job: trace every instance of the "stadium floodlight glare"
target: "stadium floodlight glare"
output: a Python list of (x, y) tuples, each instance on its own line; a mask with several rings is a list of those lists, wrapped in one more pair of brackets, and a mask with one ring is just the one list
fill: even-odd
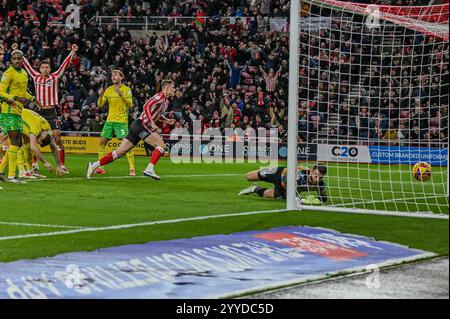
[[(289, 95), (287, 209), (334, 211), (442, 218), (448, 218), (448, 171), (449, 33), (448, 29), (449, 3), (427, 6), (405, 6), (373, 5), (333, 0), (303, 0), (293, 0), (291, 4), (290, 29), (290, 64)], [(307, 165), (322, 163), (329, 168), (325, 180), (328, 192), (328, 201), (319, 205), (305, 205), (301, 199), (308, 193), (297, 194), (295, 166), (306, 161)], [(432, 168), (431, 179), (424, 181), (415, 179), (411, 169), (418, 162), (428, 162)], [(305, 158), (299, 158), (298, 144), (309, 145), (312, 152)]]

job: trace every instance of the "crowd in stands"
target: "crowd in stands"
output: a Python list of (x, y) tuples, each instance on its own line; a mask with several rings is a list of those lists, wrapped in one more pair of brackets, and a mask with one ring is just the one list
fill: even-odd
[[(63, 130), (74, 131), (100, 131), (108, 110), (99, 109), (96, 102), (98, 89), (109, 84), (111, 67), (121, 67), (127, 77), (125, 83), (132, 88), (135, 103), (131, 113), (130, 121), (139, 115), (146, 100), (158, 91), (161, 81), (166, 78), (174, 79), (178, 90), (172, 102), (169, 117), (176, 117), (178, 121), (173, 127), (164, 127), (165, 134), (175, 127), (185, 127), (191, 130), (193, 120), (201, 120), (203, 128), (216, 127), (223, 129), (229, 127), (253, 128), (266, 127), (281, 127), (286, 123), (288, 68), (288, 36), (281, 33), (266, 32), (260, 33), (256, 24), (249, 29), (238, 19), (232, 29), (217, 30), (207, 23), (203, 26), (184, 24), (178, 32), (170, 32), (161, 36), (154, 34), (143, 40), (133, 41), (125, 28), (116, 29), (112, 26), (98, 27), (89, 22), (81, 29), (72, 30), (49, 25), (43, 30), (25, 19), (22, 27), (12, 24), (3, 24), (0, 39), (0, 73), (8, 67), (11, 44), (16, 42), (36, 69), (42, 60), (49, 59), (55, 69), (67, 55), (70, 43), (77, 43), (80, 48), (79, 53), (62, 79), (60, 89)], [(30, 92), (34, 90), (30, 80)]]
[(211, 17), (220, 15), (223, 16), (255, 16), (260, 15), (276, 17), (282, 16), (287, 17), (289, 14), (289, 0), (150, 0), (130, 0), (114, 1), (109, 0), (105, 1), (95, 1), (102, 14), (110, 16), (120, 15), (127, 16), (191, 16), (202, 15)]
[[(168, 12), (188, 6), (193, 10), (211, 10), (210, 5), (216, 1), (122, 1), (109, 2), (120, 5), (108, 12), (108, 4), (100, 1), (86, 1), (82, 8), (87, 14), (81, 29), (72, 30), (54, 26), (34, 24), (26, 18), (2, 23), (0, 38), (0, 74), (9, 66), (9, 48), (16, 41), (36, 69), (42, 60), (49, 59), (55, 69), (67, 55), (71, 43), (77, 43), (81, 49), (60, 83), (62, 126), (64, 131), (101, 131), (108, 110), (97, 108), (98, 89), (110, 84), (111, 67), (121, 67), (127, 77), (125, 83), (133, 89), (134, 105), (130, 113), (130, 122), (139, 115), (146, 100), (159, 90), (162, 79), (171, 78), (176, 83), (177, 91), (171, 103), (168, 117), (178, 119), (173, 126), (163, 126), (163, 133), (168, 134), (174, 128), (187, 127), (193, 134), (193, 120), (201, 120), (203, 130), (210, 127), (223, 129), (231, 127), (250, 128), (278, 128), (281, 139), (286, 141), (289, 42), (287, 34), (267, 31), (268, 25), (258, 24), (258, 18), (248, 26), (240, 18), (231, 26), (217, 25), (212, 18), (200, 24), (184, 24), (176, 31), (170, 31), (163, 35), (151, 34), (144, 40), (134, 40), (125, 28), (116, 29), (113, 25), (98, 27), (89, 18), (95, 15), (98, 5), (103, 5), (102, 14), (111, 14), (119, 10), (141, 9), (152, 14), (161, 14), (161, 6), (169, 5)], [(406, 35), (391, 56), (382, 57), (383, 41), (379, 34), (362, 29), (361, 25), (340, 24), (336, 20), (330, 29), (322, 28), (319, 33), (312, 30), (301, 32), (299, 127), (299, 142), (308, 142), (324, 136), (329, 139), (386, 140), (396, 144), (400, 140), (448, 140), (448, 91), (448, 45), (426, 36)], [(241, 7), (244, 12), (251, 12), (255, 5), (262, 6), (266, 1), (218, 1), (220, 9), (232, 7), (234, 16)], [(40, 0), (37, 9), (50, 12), (46, 3)], [(352, 87), (359, 87), (358, 98), (350, 98)], [(334, 115), (338, 115), (339, 123), (334, 127), (328, 120)], [(274, 5), (287, 6), (289, 1), (278, 0)], [(29, 1), (19, 1), (18, 6), (29, 6)], [(265, 13), (259, 8), (257, 15)], [(35, 90), (30, 82), (30, 91)]]
[[(385, 31), (378, 29), (369, 29), (364, 22), (348, 16), (354, 23), (348, 24), (345, 18), (331, 20), (331, 27), (318, 30), (302, 30), (300, 41), (301, 45), (300, 70), (300, 116), (299, 129), (302, 140), (311, 140), (319, 137), (321, 131), (328, 129), (327, 138), (333, 140), (385, 141), (395, 145), (412, 143), (417, 144), (432, 142), (437, 145), (448, 140), (448, 113), (449, 49), (448, 42), (436, 37), (420, 34), (411, 30), (407, 31), (400, 27), (386, 27)], [(337, 125), (329, 124), (329, 118), (339, 119)], [(398, 34), (395, 38), (382, 34)]]

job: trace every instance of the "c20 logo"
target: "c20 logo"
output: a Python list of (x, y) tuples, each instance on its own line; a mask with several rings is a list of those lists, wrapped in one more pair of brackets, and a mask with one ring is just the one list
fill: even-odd
[(334, 146), (331, 151), (333, 156), (341, 157), (345, 158), (350, 157), (357, 157), (359, 153), (359, 151), (357, 147), (339, 146)]

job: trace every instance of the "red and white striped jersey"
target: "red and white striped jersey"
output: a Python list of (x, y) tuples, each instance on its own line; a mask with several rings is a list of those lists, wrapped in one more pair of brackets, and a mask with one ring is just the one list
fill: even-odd
[(264, 72), (263, 76), (265, 80), (266, 87), (266, 91), (269, 92), (275, 92), (276, 90), (278, 81), (279, 73), (278, 73), (273, 77), (272, 78), (270, 77), (265, 73)]
[(148, 130), (152, 130), (152, 124), (156, 124), (160, 118), (166, 119), (163, 114), (167, 111), (169, 103), (163, 92), (160, 92), (147, 101), (144, 106), (143, 111), (139, 118), (143, 124)]
[(36, 99), (41, 102), (43, 107), (51, 107), (58, 106), (59, 102), (58, 91), (59, 81), (69, 64), (74, 54), (73, 50), (64, 61), (56, 72), (51, 73), (47, 78), (43, 76), (32, 67), (29, 62), (25, 57), (23, 62), (24, 67), (29, 74), (33, 79), (35, 87)]

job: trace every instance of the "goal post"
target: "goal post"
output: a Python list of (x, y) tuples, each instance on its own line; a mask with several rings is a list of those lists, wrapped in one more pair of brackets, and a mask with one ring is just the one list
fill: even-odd
[[(291, 4), (290, 29), (290, 68), (289, 95), (287, 209), (315, 210), (448, 218), (448, 126), (449, 36), (448, 27), (449, 7), (448, 0), (443, 4), (427, 6), (404, 6), (374, 5), (332, 0), (293, 0)], [(327, 201), (308, 203), (316, 191), (297, 193), (297, 175), (294, 169), (297, 165), (313, 166), (319, 164), (327, 166), (328, 172), (324, 180), (327, 191)], [(431, 163), (431, 178), (425, 181), (417, 180), (412, 171), (413, 166), (420, 161)], [(315, 154), (309, 154), (307, 162), (297, 158), (298, 144), (314, 145)]]

